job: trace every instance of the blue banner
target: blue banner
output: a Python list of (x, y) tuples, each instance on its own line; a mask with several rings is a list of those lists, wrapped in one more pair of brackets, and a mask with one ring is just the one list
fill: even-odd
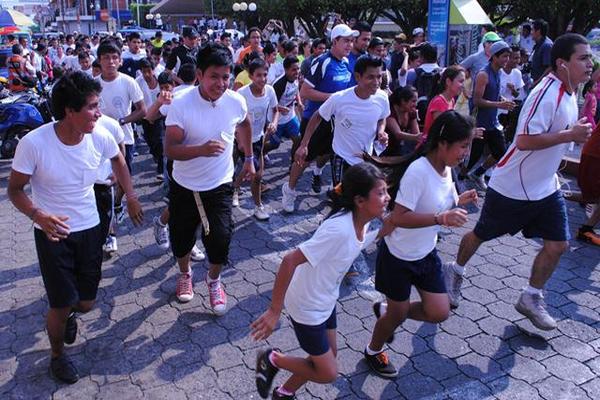
[(450, 4), (451, 0), (429, 0), (428, 15), (428, 41), (436, 45), (438, 50), (438, 63), (443, 67), (446, 63), (447, 43), (448, 39)]

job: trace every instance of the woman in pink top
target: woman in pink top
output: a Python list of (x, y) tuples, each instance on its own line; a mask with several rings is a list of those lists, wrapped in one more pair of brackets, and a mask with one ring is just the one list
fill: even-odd
[(596, 128), (596, 123), (595, 119), (597, 108), (596, 94), (598, 85), (596, 81), (590, 79), (585, 85), (583, 91), (584, 96), (585, 100), (581, 112), (581, 117), (587, 117), (587, 122), (592, 124), (592, 129)]
[(420, 144), (424, 143), (427, 139), (428, 132), (436, 118), (445, 111), (454, 109), (456, 97), (462, 92), (466, 77), (464, 69), (459, 66), (450, 66), (444, 70), (440, 78), (438, 86), (438, 94), (432, 98), (428, 106), (425, 118), (423, 133)]

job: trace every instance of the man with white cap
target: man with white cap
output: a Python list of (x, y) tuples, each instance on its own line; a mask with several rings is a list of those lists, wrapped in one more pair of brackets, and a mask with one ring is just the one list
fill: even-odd
[(297, 161), (292, 164), (289, 181), (282, 186), (282, 199), (283, 207), (286, 212), (293, 212), (296, 195), (295, 186), (307, 165), (312, 161), (317, 160), (317, 165), (313, 174), (312, 190), (318, 194), (321, 190), (321, 172), (333, 151), (331, 146), (333, 138), (332, 126), (330, 122), (322, 121), (312, 135), (304, 135), (308, 122), (313, 114), (332, 94), (348, 88), (351, 78), (347, 57), (353, 47), (353, 43), (359, 32), (344, 24), (339, 24), (332, 29), (330, 37), (332, 42), (331, 49), (313, 61), (311, 65), (309, 74), (305, 77), (300, 93), (301, 97), (306, 100), (300, 128), (302, 138), (298, 147), (292, 148), (292, 157)]
[(476, 74), (472, 99), (473, 107), (477, 108), (476, 126), (484, 129), (483, 140), (475, 140), (472, 145), (471, 154), (467, 170), (477, 164), (486, 144), (489, 148), (491, 155), (476, 170), (469, 174), (470, 178), (474, 180), (481, 189), (486, 190), (487, 186), (483, 176), (487, 169), (491, 167), (505, 154), (505, 139), (498, 120), (498, 109), (511, 111), (515, 106), (514, 102), (500, 98), (500, 70), (505, 67), (510, 57), (511, 51), (510, 47), (505, 41), (498, 41), (491, 46), (489, 63)]
[(412, 33), (413, 39), (413, 44), (414, 46), (418, 46), (424, 42), (425, 42), (425, 33), (423, 28), (419, 27), (413, 29)]

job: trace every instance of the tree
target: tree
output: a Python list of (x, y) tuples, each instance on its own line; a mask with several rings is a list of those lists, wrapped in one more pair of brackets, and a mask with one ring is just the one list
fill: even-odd
[(427, 22), (428, 0), (389, 0), (384, 3), (386, 7), (380, 11), (380, 14), (388, 18), (401, 28), (403, 32), (410, 33), (416, 27), (421, 27), (426, 28)]

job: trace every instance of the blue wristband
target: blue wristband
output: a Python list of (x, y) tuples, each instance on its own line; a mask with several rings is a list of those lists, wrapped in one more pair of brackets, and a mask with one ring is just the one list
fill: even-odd
[(252, 161), (254, 160), (254, 156), (252, 155), (250, 156), (245, 156), (244, 159), (245, 162)]

